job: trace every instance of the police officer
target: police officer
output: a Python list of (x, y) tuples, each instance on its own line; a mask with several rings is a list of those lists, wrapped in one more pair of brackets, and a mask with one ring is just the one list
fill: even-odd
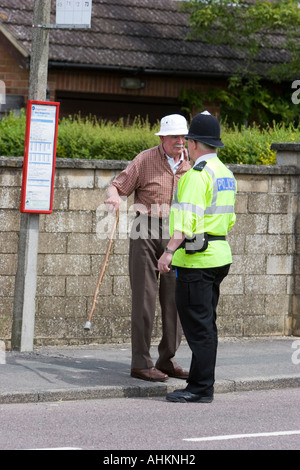
[(185, 336), (192, 353), (192, 358), (186, 388), (169, 393), (165, 399), (174, 402), (194, 402), (209, 403), (213, 401), (218, 335), (217, 337), (216, 314), (221, 282), (228, 274), (232, 259), (231, 249), (225, 237), (235, 222), (234, 204), (237, 186), (233, 174), (220, 160), (217, 155), (217, 147), (225, 147), (220, 137), (220, 126), (216, 117), (205, 111), (193, 117), (187, 137), (190, 158), (194, 163), (193, 167), (180, 179), (175, 193), (170, 216), (170, 239), (164, 253), (158, 261), (158, 268), (161, 273), (168, 272), (171, 263), (176, 270), (176, 303)]

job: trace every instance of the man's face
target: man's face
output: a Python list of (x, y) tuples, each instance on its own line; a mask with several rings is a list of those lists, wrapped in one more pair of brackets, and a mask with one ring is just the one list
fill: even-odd
[(163, 147), (167, 155), (172, 158), (176, 158), (181, 156), (182, 152), (185, 148), (186, 140), (183, 135), (170, 135), (168, 136), (160, 136), (161, 141), (163, 145)]
[(188, 152), (190, 159), (194, 162), (196, 161), (199, 156), (199, 152), (197, 146), (197, 142), (193, 140), (189, 139), (188, 140)]

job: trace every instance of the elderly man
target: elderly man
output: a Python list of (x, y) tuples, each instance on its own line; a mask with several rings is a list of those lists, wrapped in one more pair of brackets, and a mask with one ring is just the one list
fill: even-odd
[[(130, 196), (134, 191), (134, 202), (136, 214), (130, 237), (129, 264), (129, 271), (132, 294), (132, 313), (131, 317), (132, 349), (131, 377), (152, 381), (166, 381), (168, 376), (184, 379), (188, 378), (188, 372), (183, 370), (175, 361), (174, 357), (181, 341), (182, 331), (175, 303), (175, 273), (169, 272), (161, 275), (158, 288), (158, 275), (157, 262), (164, 251), (169, 239), (168, 228), (168, 221), (171, 201), (179, 179), (190, 167), (185, 147), (186, 141), (184, 136), (188, 132), (186, 120), (183, 116), (176, 114), (162, 117), (160, 131), (156, 134), (160, 137), (161, 145), (143, 151), (132, 160), (125, 170), (118, 175), (108, 189), (106, 203), (109, 211), (116, 212), (121, 204), (120, 196)], [(151, 340), (156, 303), (156, 298), (158, 289), (161, 309), (162, 323), (162, 337), (158, 347), (158, 357), (155, 367), (150, 353)]]

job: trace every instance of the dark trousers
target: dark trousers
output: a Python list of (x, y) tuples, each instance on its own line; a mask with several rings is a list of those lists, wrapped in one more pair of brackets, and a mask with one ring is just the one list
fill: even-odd
[(188, 382), (186, 389), (191, 392), (205, 396), (210, 396), (214, 394), (215, 370), (217, 352), (218, 336), (216, 322), (216, 311), (219, 298), (220, 286), (221, 282), (227, 275), (229, 271), (230, 265), (220, 267), (200, 269), (177, 268), (176, 297), (176, 302), (184, 334), (192, 352), (192, 357)]
[(175, 301), (175, 290), (176, 280), (175, 273), (171, 271), (158, 277), (157, 263), (169, 240), (168, 231), (168, 221), (151, 219), (145, 216), (140, 216), (134, 220), (130, 241), (129, 262), (129, 270), (132, 295), (131, 335), (132, 339), (132, 368), (149, 368), (153, 366), (153, 362), (150, 353), (151, 339), (155, 315), (157, 295), (158, 293), (161, 310), (162, 324), (162, 337), (158, 347), (158, 356), (156, 367), (172, 371), (177, 365), (173, 358), (180, 344), (182, 336), (182, 329), (180, 323)]

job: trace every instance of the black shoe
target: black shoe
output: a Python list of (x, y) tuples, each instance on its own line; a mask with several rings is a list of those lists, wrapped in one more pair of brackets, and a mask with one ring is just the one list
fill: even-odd
[(170, 393), (166, 396), (166, 400), (169, 401), (173, 402), (190, 403), (211, 403), (213, 400), (213, 396), (203, 396), (198, 394), (194, 394), (184, 389), (183, 390), (179, 389), (181, 390), (175, 390), (174, 392)]

